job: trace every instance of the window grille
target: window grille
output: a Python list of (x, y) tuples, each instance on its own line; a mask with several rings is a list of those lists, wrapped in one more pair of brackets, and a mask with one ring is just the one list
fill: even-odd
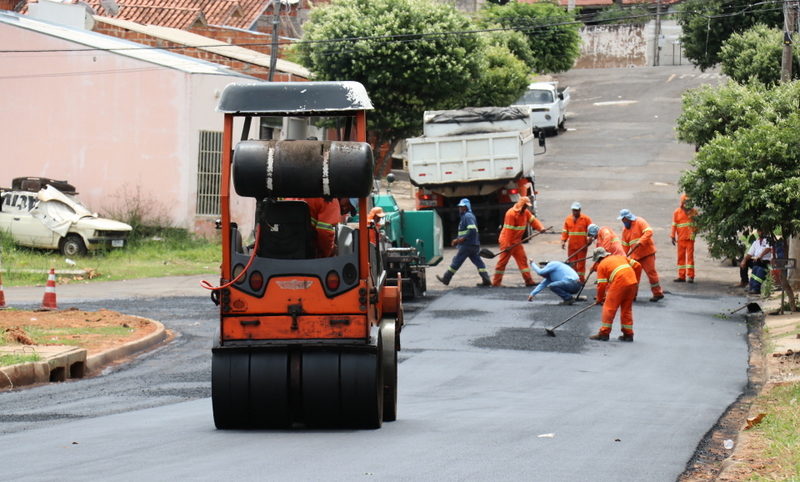
[(220, 215), (219, 207), (222, 145), (222, 132), (214, 131), (200, 131), (199, 142), (197, 178), (197, 192), (196, 215)]

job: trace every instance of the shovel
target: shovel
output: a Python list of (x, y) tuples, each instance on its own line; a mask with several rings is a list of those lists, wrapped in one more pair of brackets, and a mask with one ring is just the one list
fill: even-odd
[(547, 335), (553, 337), (557, 336), (556, 335), (554, 330), (568, 322), (596, 305), (596, 303), (592, 303), (570, 316), (568, 318), (554, 326), (550, 328), (545, 329)]
[[(591, 244), (591, 241), (590, 241), (570, 255), (564, 262), (570, 265), (572, 265), (576, 263), (581, 260), (581, 259), (572, 260), (572, 258), (576, 256), (579, 252), (583, 251), (586, 248)], [(582, 260), (585, 260), (590, 258), (593, 256), (589, 256), (582, 259)]]
[[(495, 254), (487, 248), (483, 248), (478, 252), (481, 257), (490, 259), (495, 257), (498, 255), (508, 251), (513, 248), (525, 242), (542, 233), (543, 232), (537, 231), (529, 236)], [(544, 232), (553, 228), (553, 226), (551, 226), (547, 228), (546, 227)]]

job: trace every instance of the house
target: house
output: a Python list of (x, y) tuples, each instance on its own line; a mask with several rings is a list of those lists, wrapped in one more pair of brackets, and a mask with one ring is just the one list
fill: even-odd
[[(222, 122), (223, 116), (216, 111), (218, 98), (225, 86), (233, 82), (251, 82), (259, 80), (224, 66), (75, 27), (61, 25), (6, 11), (0, 13), (0, 83), (5, 99), (0, 110), (0, 143), (3, 147), (3, 174), (0, 184), (8, 185), (13, 177), (38, 176), (68, 180), (79, 189), (81, 200), (93, 210), (103, 213), (120, 206), (130, 208), (133, 202), (143, 202), (156, 214), (163, 215), (176, 226), (210, 234), (217, 216)], [(234, 209), (252, 213), (251, 200), (237, 200)]]

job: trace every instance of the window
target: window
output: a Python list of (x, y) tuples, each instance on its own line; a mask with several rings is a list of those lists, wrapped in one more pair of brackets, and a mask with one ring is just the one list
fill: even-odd
[(199, 144), (197, 178), (197, 192), (196, 215), (220, 215), (219, 205), (222, 143), (222, 132), (212, 131), (200, 131)]

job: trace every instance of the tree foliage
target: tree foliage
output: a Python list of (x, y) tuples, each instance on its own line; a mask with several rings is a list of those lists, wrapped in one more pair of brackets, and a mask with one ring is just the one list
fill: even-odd
[(459, 106), (470, 106), (474, 107), (489, 106), (508, 106), (520, 97), (529, 83), (529, 69), (524, 59), (532, 59), (533, 55), (528, 46), (525, 38), (517, 32), (511, 31), (496, 31), (486, 33), (482, 35), (483, 48), (478, 60), (480, 75), (463, 90), (464, 94), (460, 101)]
[(600, 24), (643, 24), (648, 22), (653, 16), (646, 7), (638, 5), (626, 6), (621, 6), (620, 4), (614, 3), (614, 4), (599, 11), (594, 17), (594, 21)]
[(534, 57), (534, 62), (528, 66), (537, 73), (554, 73), (569, 70), (574, 64), (580, 53), (581, 39), (579, 33), (580, 25), (576, 22), (574, 13), (568, 11), (555, 3), (545, 1), (537, 3), (524, 3), (512, 2), (505, 5), (490, 4), (482, 11), (484, 25), (499, 25), (516, 30), (525, 34)]
[(424, 0), (337, 0), (312, 10), (310, 18), (304, 25), (303, 42), (295, 45), (298, 60), (313, 72), (316, 80), (355, 80), (365, 85), (376, 110), (368, 116), (370, 129), (378, 134), (383, 141), (416, 135), (420, 130), (423, 111), (453, 107), (463, 93), (463, 88), (479, 77), (481, 41), (476, 34), (462, 33), (474, 30), (472, 22), (451, 6)]
[[(780, 81), (783, 50), (783, 32), (779, 29), (767, 27), (761, 23), (743, 32), (732, 34), (722, 45), (719, 55), (723, 73), (738, 82), (746, 82), (754, 79), (768, 85), (775, 85)], [(792, 70), (794, 79), (800, 77), (798, 70), (800, 66), (800, 53), (796, 49), (793, 54), (793, 66)]]
[(692, 163), (694, 169), (684, 173), (679, 184), (689, 196), (693, 205), (701, 209), (696, 221), (714, 255), (730, 255), (740, 232), (761, 229), (773, 235), (780, 233), (786, 239), (800, 232), (800, 220), (797, 215), (800, 210), (800, 145), (800, 116), (796, 112), (775, 123), (762, 123), (749, 129), (740, 129), (729, 135), (716, 137), (701, 149)]
[(682, 29), (681, 43), (687, 58), (695, 65), (705, 70), (720, 63), (720, 52), (723, 42), (729, 38), (731, 34), (742, 32), (759, 23), (771, 27), (783, 27), (783, 17), (781, 9), (771, 2), (759, 2), (753, 3), (749, 0), (687, 0), (678, 5), (678, 21)]

